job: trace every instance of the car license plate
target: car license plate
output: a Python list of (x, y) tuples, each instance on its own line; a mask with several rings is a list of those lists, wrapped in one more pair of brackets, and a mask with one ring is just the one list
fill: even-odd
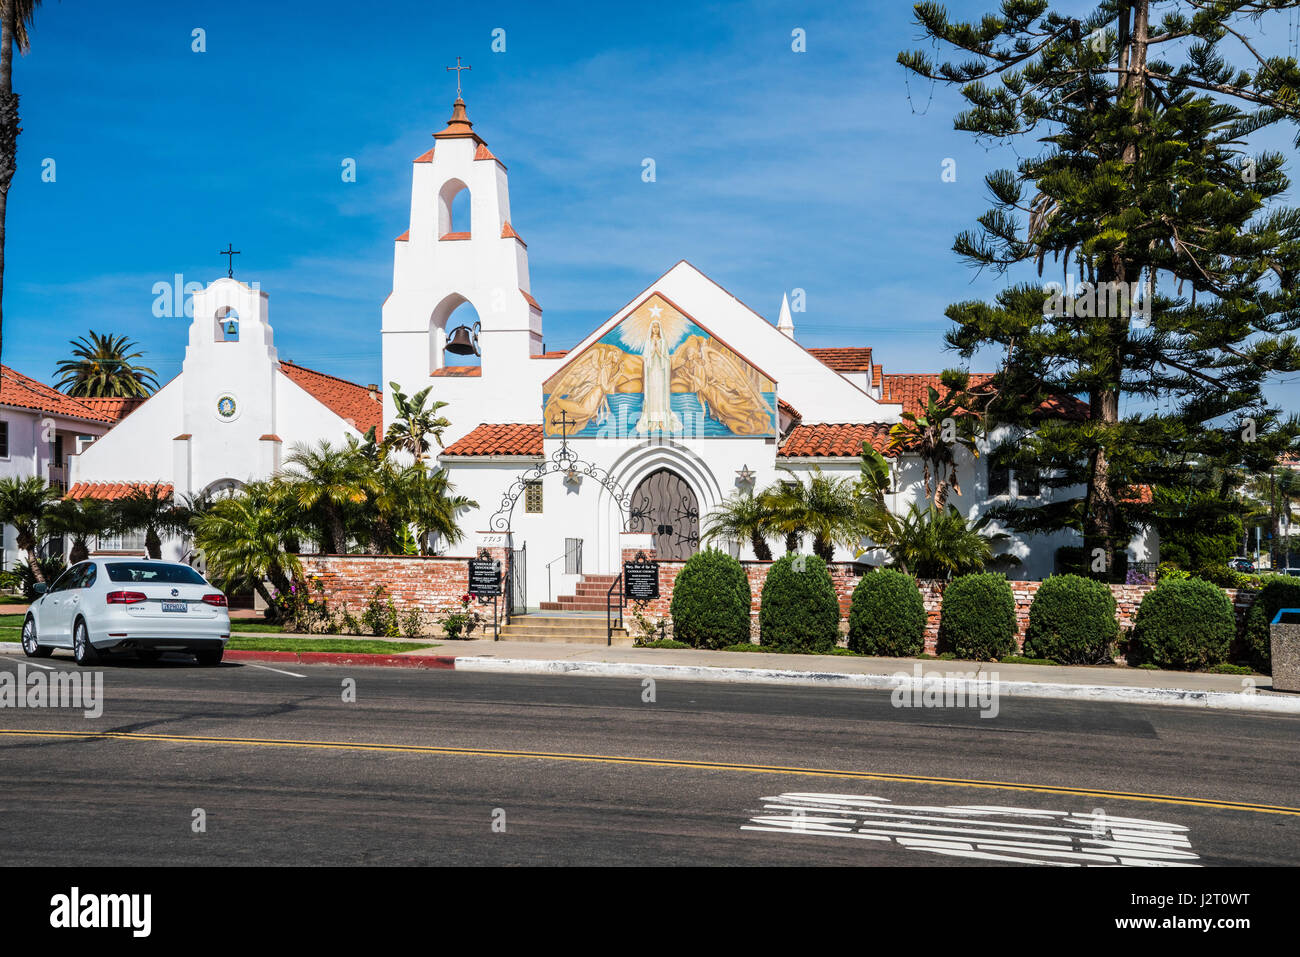
[(188, 609), (188, 605), (186, 602), (162, 601), (162, 611), (174, 613), (187, 613)]

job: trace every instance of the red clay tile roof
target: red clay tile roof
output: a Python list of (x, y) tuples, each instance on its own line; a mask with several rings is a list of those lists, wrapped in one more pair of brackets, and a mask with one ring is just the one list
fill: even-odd
[(1131, 486), (1121, 495), (1120, 502), (1127, 504), (1150, 504), (1153, 500), (1153, 490), (1151, 485), (1138, 485), (1136, 486)]
[(869, 372), (872, 367), (872, 349), (868, 347), (830, 347), (826, 348), (808, 348), (807, 351), (837, 372)]
[(527, 244), (522, 239), (513, 228), (508, 220), (504, 222), (501, 235), (501, 238), (513, 238), (526, 248)]
[(830, 424), (795, 425), (780, 447), (778, 454), (783, 457), (855, 457), (860, 455), (863, 442), (867, 442), (876, 450), (886, 455), (893, 454), (887, 451), (890, 425), (882, 423), (866, 423)]
[(403, 232), (395, 241), (409, 241), (409, 229)]
[(451, 241), (468, 240), (472, 237), (470, 232), (450, 232), (440, 237), (440, 241)]
[(472, 131), (472, 124), (468, 119), (464, 100), (458, 97), (453, 106), (453, 113), (446, 128), (432, 135), (436, 138), (473, 138), (478, 144), (483, 145), (483, 140)]
[(537, 302), (527, 291), (520, 289), (521, 293), (530, 306), (540, 312), (542, 311), (542, 307)]
[(75, 399), (52, 388), (7, 366), (0, 366), (0, 405), (9, 406), (64, 416), (108, 423), (116, 422), (116, 417), (105, 412), (92, 408), (79, 399)]
[(500, 163), (499, 159), (493, 155), (483, 142), (479, 142), (474, 158), (476, 161), (481, 160), (492, 160)]
[(358, 431), (364, 434), (373, 426), (378, 434), (382, 429), (382, 401), (378, 398), (372, 398), (369, 390), (363, 386), (300, 366), (288, 360), (281, 360), (281, 371), (290, 379), (342, 418), (351, 422)]
[(566, 349), (561, 351), (555, 351), (545, 352), (529, 356), (533, 359), (554, 359), (563, 357), (568, 354)]
[(434, 148), (431, 148), (413, 161), (416, 163), (432, 163), (434, 156)]
[[(942, 395), (944, 391), (938, 373), (920, 374), (884, 374), (886, 401), (902, 403), (904, 411), (919, 415), (924, 409), (928, 398), (928, 388), (932, 386)], [(1082, 419), (1087, 415), (1088, 404), (1074, 396), (1064, 395), (1055, 395), (1044, 401), (1037, 410), (1038, 415)], [(993, 376), (989, 373), (970, 373), (969, 388), (978, 388), (986, 384)]]
[(108, 416), (115, 422), (119, 421), (132, 412), (147, 400), (142, 397), (134, 397), (130, 398), (78, 398), (76, 401), (98, 413)]
[(802, 415), (795, 408), (783, 399), (778, 399), (778, 404), (779, 410), (794, 420), (802, 420)]
[(482, 424), (443, 450), (441, 454), (447, 456), (476, 456), (499, 455), (541, 456), (543, 452), (542, 424), (509, 423), (505, 424)]
[[(64, 498), (73, 499), (84, 499), (117, 500), (129, 497), (137, 490), (148, 490), (155, 483), (140, 481), (135, 482), (76, 482), (68, 491)], [(158, 483), (161, 492), (167, 496), (173, 495), (174, 489), (172, 483)]]
[(481, 366), (477, 365), (457, 365), (453, 366), (445, 366), (439, 369), (434, 370), (429, 374), (434, 377), (480, 377), (482, 374)]

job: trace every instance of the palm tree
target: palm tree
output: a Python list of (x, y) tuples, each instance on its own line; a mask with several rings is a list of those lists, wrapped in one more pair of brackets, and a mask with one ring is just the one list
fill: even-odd
[(365, 446), (349, 435), (346, 445), (337, 448), (323, 438), (314, 447), (298, 443), (287, 458), (275, 490), (282, 500), (301, 510), (317, 529), (322, 552), (333, 554), (344, 553), (348, 546), (348, 521), (369, 495), (379, 493), (379, 484)]
[(69, 537), (73, 542), (69, 555), (69, 564), (76, 564), (87, 559), (90, 553), (88, 542), (92, 538), (110, 530), (116, 521), (112, 509), (104, 500), (91, 498), (80, 499), (63, 499), (51, 507), (45, 517), (44, 527), (50, 534)]
[(174, 503), (171, 489), (160, 482), (136, 487), (128, 497), (118, 500), (114, 503), (116, 514), (115, 526), (122, 531), (145, 531), (145, 549), (151, 559), (161, 558), (161, 537), (165, 534), (182, 533), (188, 529), (188, 515), (185, 510)]
[(38, 556), (38, 550), (42, 540), (42, 531), (47, 514), (59, 497), (58, 491), (38, 477), (23, 478), (10, 477), (0, 479), (0, 532), (6, 524), (15, 526), (17, 546), (26, 554), (35, 582), (46, 582), (44, 570)]
[(125, 336), (102, 335), (90, 330), (89, 338), (81, 337), (71, 341), (73, 358), (60, 361), (56, 371), (60, 377), (55, 387), (75, 397), (147, 397), (157, 390), (158, 386), (153, 369), (133, 363), (144, 354), (134, 350), (137, 344)]
[(855, 548), (868, 529), (869, 514), (856, 484), (850, 479), (829, 477), (816, 468), (805, 483), (791, 474), (791, 479), (779, 481), (760, 493), (758, 505), (768, 514), (767, 526), (777, 533), (786, 535), (788, 553), (794, 550), (800, 537), (806, 533), (812, 537), (814, 553), (826, 561), (832, 561), (836, 544)]
[(477, 501), (455, 493), (455, 487), (450, 481), (448, 472), (441, 468), (428, 473), (420, 466), (413, 466), (420, 470), (414, 477), (416, 494), (411, 519), (418, 531), (422, 554), (426, 552), (434, 538), (441, 538), (452, 546), (461, 540), (463, 533), (456, 519), (458, 514), (466, 509), (479, 507)]
[(965, 448), (978, 458), (978, 449), (973, 439), (976, 416), (968, 410), (977, 402), (968, 392), (969, 374), (960, 370), (948, 370), (941, 374), (941, 383), (947, 390), (943, 396), (932, 386), (927, 386), (927, 403), (920, 415), (909, 411), (902, 413), (901, 421), (891, 426), (889, 447), (892, 452), (918, 455), (922, 460), (924, 486), (927, 498), (934, 509), (941, 511), (945, 508), (950, 491), (961, 495), (955, 451), (958, 447)]
[[(18, 96), (12, 90), (12, 64), (14, 47), (24, 54), (30, 49), (29, 34), (35, 11), (42, 0), (0, 0), (0, 301), (3, 293), (5, 226), (8, 192), (16, 167), (16, 139), (19, 132)], [(2, 311), (0, 311), (0, 332), (2, 332)]]
[(422, 462), (425, 454), (431, 448), (430, 435), (441, 448), (443, 432), (450, 426), (449, 420), (437, 413), (449, 404), (444, 401), (435, 401), (426, 409), (425, 404), (432, 387), (426, 387), (408, 398), (396, 382), (390, 382), (396, 415), (386, 431), (384, 441), (386, 448), (396, 448), (412, 453), (417, 463)]
[[(988, 534), (985, 530), (989, 520), (986, 516), (971, 526), (954, 506), (939, 510), (913, 503), (904, 516), (888, 516), (888, 520), (875, 523), (872, 529), (872, 538), (876, 545), (888, 551), (894, 564), (903, 572), (921, 578), (943, 578), (981, 570), (994, 559), (993, 545), (1009, 539), (1005, 533)], [(1019, 562), (1012, 556), (998, 556), (998, 560), (1008, 563)]]
[(298, 556), (285, 546), (300, 539), (305, 533), (296, 510), (287, 507), (272, 481), (250, 482), (236, 494), (215, 500), (192, 520), (196, 546), (202, 553), (209, 571), (231, 590), (250, 587), (260, 595), (275, 615), (279, 608), (264, 584), (268, 579), (280, 593), (289, 593), (294, 580), (302, 578), (302, 566)]
[(771, 515), (760, 499), (747, 492), (738, 492), (725, 500), (707, 516), (702, 537), (706, 543), (721, 539), (725, 541), (750, 541), (756, 560), (771, 561), (772, 553), (765, 536), (771, 522)]

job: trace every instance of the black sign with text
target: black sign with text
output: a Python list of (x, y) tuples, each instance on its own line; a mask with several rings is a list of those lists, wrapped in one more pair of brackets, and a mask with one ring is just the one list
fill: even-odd
[(641, 601), (659, 598), (659, 566), (657, 562), (640, 560), (623, 563), (624, 594), (627, 599)]
[(468, 592), (478, 597), (494, 597), (502, 595), (502, 574), (500, 560), (489, 559), (470, 559), (468, 563)]

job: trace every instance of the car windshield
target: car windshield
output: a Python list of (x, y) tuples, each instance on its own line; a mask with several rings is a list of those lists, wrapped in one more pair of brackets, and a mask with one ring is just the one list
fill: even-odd
[(185, 565), (166, 563), (144, 562), (119, 562), (105, 564), (108, 577), (114, 582), (147, 584), (154, 583), (179, 584), (205, 584), (205, 580), (193, 569)]

